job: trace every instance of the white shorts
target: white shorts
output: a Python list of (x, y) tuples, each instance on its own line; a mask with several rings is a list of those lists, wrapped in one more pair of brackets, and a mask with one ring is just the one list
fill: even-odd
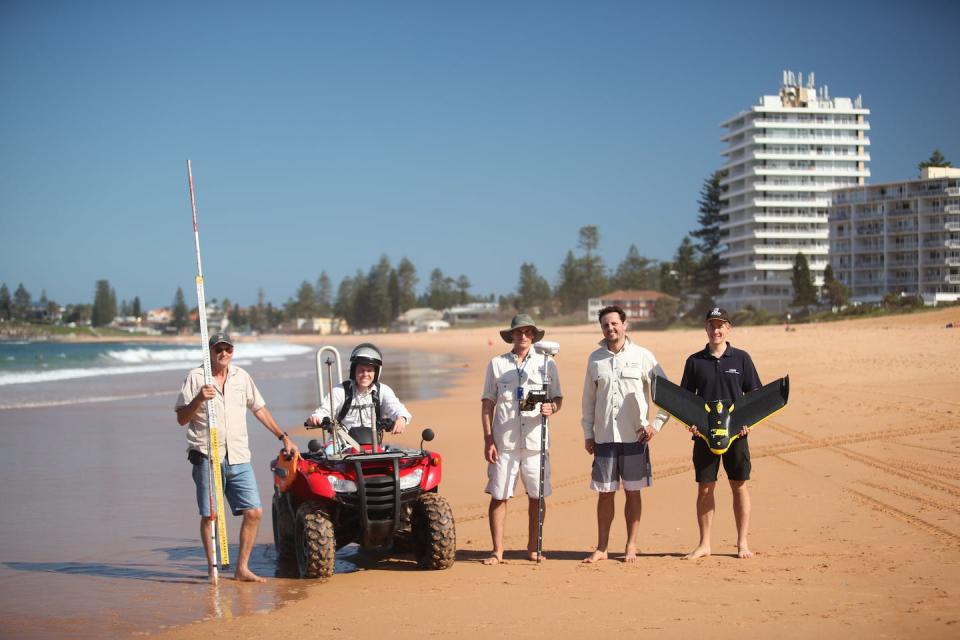
[[(488, 482), (484, 491), (493, 498), (499, 500), (505, 500), (513, 497), (518, 474), (522, 478), (525, 490), (529, 498), (539, 499), (538, 489), (540, 469), (539, 450), (518, 449), (498, 452), (498, 462), (488, 465)], [(544, 463), (544, 497), (549, 496), (552, 492), (550, 484), (550, 459), (547, 453)]]

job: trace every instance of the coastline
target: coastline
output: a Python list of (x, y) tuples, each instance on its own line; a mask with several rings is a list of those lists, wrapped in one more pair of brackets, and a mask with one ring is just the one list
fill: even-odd
[[(487, 359), (508, 349), (494, 328), (460, 329), (434, 334), (380, 334), (369, 336), (289, 336), (290, 342), (349, 346), (368, 339), (386, 347), (453, 353), (458, 371), (439, 398), (409, 403), (414, 419), (411, 440), (427, 425), (438, 431), (432, 447), (444, 456), (443, 494), (451, 501), (457, 522), (458, 562), (448, 571), (420, 572), (404, 560), (373, 560), (361, 571), (336, 576), (324, 583), (277, 579), (302, 594), (269, 612), (249, 611), (164, 631), (159, 637), (194, 639), (270, 633), (307, 624), (313, 637), (357, 637), (392, 633), (414, 611), (429, 635), (481, 638), (496, 635), (585, 637), (645, 629), (669, 638), (690, 637), (708, 628), (721, 639), (749, 634), (764, 637), (952, 637), (960, 620), (960, 477), (954, 469), (960, 452), (960, 395), (956, 390), (955, 364), (960, 358), (960, 333), (943, 328), (958, 312), (949, 310), (802, 326), (786, 334), (781, 326), (734, 328), (730, 342), (751, 352), (764, 380), (791, 375), (791, 404), (750, 436), (753, 455), (751, 546), (757, 555), (749, 560), (736, 560), (729, 488), (718, 482), (712, 557), (693, 562), (680, 559), (696, 543), (695, 490), (689, 458), (689, 437), (671, 422), (653, 442), (654, 486), (644, 491), (640, 563), (620, 563), (624, 535), (619, 514), (611, 533), (611, 560), (594, 565), (579, 564), (596, 540), (595, 497), (587, 488), (591, 458), (584, 453), (578, 415), (584, 362), (601, 337), (594, 325), (547, 329), (547, 339), (562, 343), (558, 361), (565, 399), (564, 409), (551, 421), (554, 495), (549, 499), (543, 544), (549, 560), (540, 566), (522, 559), (526, 519), (522, 493), (508, 504), (506, 563), (494, 568), (479, 563), (489, 550), (478, 396)], [(633, 340), (653, 351), (671, 379), (679, 378), (685, 356), (703, 346), (702, 330), (629, 331)], [(262, 587), (228, 582), (219, 589), (241, 593)], [(271, 540), (262, 525), (258, 543)]]

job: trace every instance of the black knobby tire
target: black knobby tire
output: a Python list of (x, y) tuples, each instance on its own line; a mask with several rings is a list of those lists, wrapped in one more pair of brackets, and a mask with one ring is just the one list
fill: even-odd
[(294, 519), (287, 499), (281, 494), (275, 493), (272, 503), (272, 516), (274, 540), (278, 560), (285, 561), (293, 560), (296, 554), (295, 547)]
[(437, 493), (425, 493), (419, 497), (413, 508), (411, 515), (415, 557), (419, 566), (425, 569), (446, 569), (453, 565), (455, 559), (456, 545), (455, 523), (452, 510), (445, 498)]
[(325, 579), (334, 574), (336, 546), (334, 528), (329, 516), (318, 503), (307, 502), (301, 505), (297, 510), (295, 526), (295, 548), (300, 578), (318, 578)]

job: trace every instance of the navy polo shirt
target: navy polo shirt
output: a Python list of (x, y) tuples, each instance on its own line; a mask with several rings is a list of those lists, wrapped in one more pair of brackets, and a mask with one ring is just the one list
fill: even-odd
[(725, 400), (735, 400), (747, 393), (761, 387), (761, 381), (751, 358), (747, 352), (733, 347), (728, 343), (725, 351), (718, 359), (709, 353), (709, 345), (702, 350), (689, 356), (686, 362), (680, 386), (708, 401)]

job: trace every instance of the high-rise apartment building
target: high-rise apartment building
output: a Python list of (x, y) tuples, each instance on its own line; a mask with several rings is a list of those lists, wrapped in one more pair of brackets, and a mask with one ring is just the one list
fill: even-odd
[(926, 304), (960, 301), (960, 169), (925, 168), (920, 179), (839, 190), (834, 192), (830, 215), (831, 262), (836, 278), (847, 287), (852, 302), (877, 303), (887, 294), (921, 296)]
[(861, 98), (830, 98), (827, 86), (816, 88), (813, 72), (804, 86), (802, 74), (786, 72), (778, 95), (760, 97), (760, 103), (724, 122), (725, 171), (721, 229), (726, 243), (719, 304), (731, 310), (747, 306), (782, 313), (793, 299), (791, 276), (796, 253), (804, 253), (817, 284), (821, 284), (824, 269), (828, 263), (828, 212), (831, 190), (864, 184), (868, 175), (868, 110), (862, 107)]

